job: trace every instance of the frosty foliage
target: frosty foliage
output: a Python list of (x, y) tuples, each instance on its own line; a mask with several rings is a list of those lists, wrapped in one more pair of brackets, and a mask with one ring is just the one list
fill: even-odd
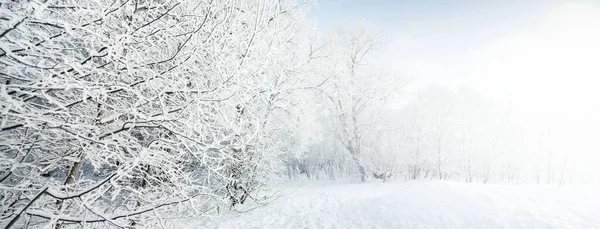
[(297, 48), (294, 41), (304, 29), (301, 7), (294, 1), (212, 1), (157, 0), (139, 1), (117, 0), (51, 0), (47, 1), (7, 1), (0, 3), (0, 99), (2, 107), (0, 143), (0, 224), (9, 227), (87, 225), (125, 227), (159, 227), (168, 218), (213, 214), (223, 207), (236, 205), (259, 196), (253, 196), (279, 165), (275, 159), (283, 146), (279, 126), (293, 102), (292, 89), (304, 85), (300, 80), (301, 59), (293, 50)]

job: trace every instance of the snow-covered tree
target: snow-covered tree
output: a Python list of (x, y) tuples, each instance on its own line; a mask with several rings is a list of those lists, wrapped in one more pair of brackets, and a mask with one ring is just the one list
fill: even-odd
[(330, 71), (326, 73), (331, 78), (328, 83), (327, 96), (330, 103), (330, 112), (332, 123), (332, 131), (348, 152), (359, 171), (361, 180), (366, 181), (368, 174), (364, 153), (366, 152), (365, 145), (368, 137), (374, 137), (373, 127), (374, 123), (369, 114), (375, 107), (382, 106), (382, 100), (397, 88), (393, 87), (395, 83), (390, 80), (378, 64), (374, 63), (374, 55), (382, 43), (379, 34), (362, 26), (357, 26), (351, 29), (341, 28), (336, 31), (329, 42), (330, 53), (328, 61)]
[(297, 86), (298, 61), (290, 61), (295, 58), (293, 40), (305, 30), (298, 18), (299, 10), (295, 1), (182, 1), (176, 0), (154, 1), (104, 1), (55, 0), (42, 2), (17, 1), (0, 3), (0, 75), (1, 79), (0, 98), (2, 108), (0, 169), (1, 211), (2, 224), (6, 226), (48, 224), (60, 225), (101, 223), (118, 227), (149, 227), (162, 224), (164, 218), (208, 214), (224, 205), (244, 203), (265, 181), (278, 164), (274, 159), (280, 147), (270, 143), (278, 138), (274, 131), (277, 124), (270, 121), (282, 110), (291, 105), (284, 96), (287, 89)]

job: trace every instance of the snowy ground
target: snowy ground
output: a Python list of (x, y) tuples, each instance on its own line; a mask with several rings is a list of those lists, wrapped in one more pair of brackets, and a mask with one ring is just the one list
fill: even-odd
[(481, 228), (539, 229), (554, 228), (560, 229), (577, 228), (600, 228), (600, 189), (582, 186), (565, 187), (509, 184), (470, 184), (446, 181), (420, 181), (358, 184), (352, 183), (317, 181), (318, 182), (288, 183), (281, 187), (281, 197), (268, 205), (244, 214), (227, 214), (210, 222), (188, 221), (183, 228), (405, 228), (409, 229), (430, 228), (454, 228), (458, 229)]

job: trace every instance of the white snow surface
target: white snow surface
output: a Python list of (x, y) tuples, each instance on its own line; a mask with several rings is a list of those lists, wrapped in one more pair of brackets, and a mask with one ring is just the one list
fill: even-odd
[(178, 229), (189, 228), (356, 228), (457, 229), (483, 228), (538, 229), (600, 228), (600, 188), (587, 186), (561, 186), (518, 184), (478, 184), (447, 181), (420, 181), (377, 183), (360, 183), (324, 181), (288, 182), (279, 186), (280, 197), (268, 205), (243, 214), (229, 213), (210, 221), (202, 220), (189, 220), (177, 226)]

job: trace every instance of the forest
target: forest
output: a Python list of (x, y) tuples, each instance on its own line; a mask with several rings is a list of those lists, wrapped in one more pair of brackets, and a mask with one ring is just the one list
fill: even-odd
[(448, 180), (472, 183), (594, 184), (598, 159), (584, 156), (599, 151), (592, 134), (595, 126), (577, 116), (569, 116), (569, 122), (556, 122), (563, 108), (546, 103), (544, 114), (534, 114), (509, 102), (488, 98), (467, 87), (455, 89), (433, 84), (416, 89), (410, 87), (415, 77), (385, 66), (386, 33), (375, 26), (359, 23), (347, 23), (329, 31), (320, 30), (308, 14), (313, 3), (291, 0), (197, 0), (48, 0), (44, 1), (0, 1), (0, 225), (9, 228), (70, 228), (75, 227), (146, 228), (159, 227), (169, 220), (190, 217), (211, 217), (227, 211), (242, 212), (249, 203), (268, 204), (274, 196), (267, 189), (274, 180), (347, 180), (366, 182), (389, 176), (390, 180)]

